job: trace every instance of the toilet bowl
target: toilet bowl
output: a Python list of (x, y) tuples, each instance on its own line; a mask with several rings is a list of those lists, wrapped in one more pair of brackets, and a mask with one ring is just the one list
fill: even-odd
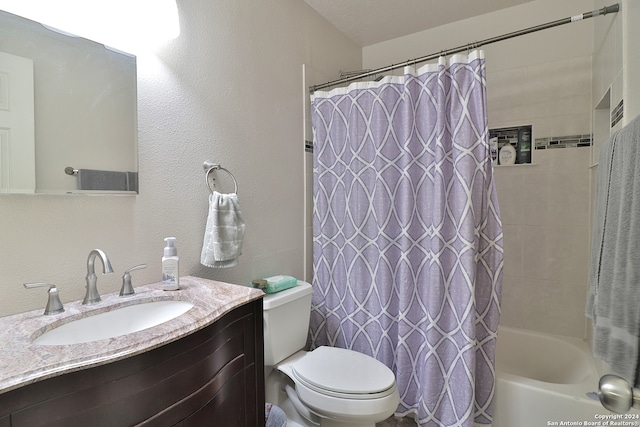
[(393, 372), (385, 365), (372, 357), (352, 350), (322, 346), (310, 352), (302, 351), (307, 339), (311, 301), (311, 285), (301, 281), (298, 286), (275, 294), (266, 295), (263, 302), (265, 337), (265, 366), (274, 370), (266, 379), (266, 399), (283, 408), (290, 419), (291, 425), (328, 427), (332, 426), (373, 427), (393, 414), (399, 403), (399, 397)]

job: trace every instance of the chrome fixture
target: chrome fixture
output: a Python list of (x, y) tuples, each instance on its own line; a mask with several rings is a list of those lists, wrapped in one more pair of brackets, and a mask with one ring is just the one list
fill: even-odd
[(308, 88), (310, 92), (348, 83), (353, 81), (399, 69), (406, 66), (429, 61), (457, 53), (479, 48), (486, 45), (521, 36), (562, 25), (572, 23), (610, 13), (617, 13), (620, 9), (620, 2), (612, 5), (603, 7), (598, 10), (591, 11), (539, 25), (497, 36), (483, 40), (469, 43), (451, 49), (447, 49), (427, 55), (402, 62), (371, 70), (365, 70), (351, 74), (350, 72), (342, 73), (346, 75), (337, 80), (327, 82), (322, 84), (313, 85)]
[(211, 178), (211, 181), (213, 181), (213, 187), (209, 179), (211, 172), (217, 170), (221, 170), (225, 172), (230, 176), (233, 181), (235, 189), (234, 188), (234, 193), (238, 194), (238, 184), (236, 179), (232, 173), (227, 169), (223, 167), (219, 164), (213, 163), (210, 161), (204, 161), (203, 166), (205, 173), (205, 181), (211, 193), (213, 193), (215, 185), (215, 178)]
[(95, 273), (94, 264), (97, 256), (101, 259), (103, 266), (103, 273), (105, 274), (114, 273), (108, 257), (105, 252), (99, 249), (95, 249), (90, 252), (87, 260), (86, 293), (82, 304), (93, 304), (101, 301), (101, 299), (97, 289), (97, 277)]
[(626, 380), (616, 375), (608, 374), (601, 377), (599, 384), (599, 398), (602, 405), (610, 411), (621, 414), (629, 411), (632, 407), (640, 409), (640, 389), (636, 388), (632, 388)]
[(146, 268), (147, 264), (140, 264), (129, 269), (125, 271), (123, 277), (122, 276), (123, 281), (119, 296), (121, 297), (133, 295), (135, 294), (135, 292), (131, 282), (131, 277), (130, 272), (136, 270)]
[[(362, 69), (364, 70), (346, 71), (342, 71), (342, 69), (339, 73), (340, 77), (340, 79), (344, 79), (362, 75), (363, 74), (371, 73), (374, 70), (370, 69)], [(383, 74), (373, 74), (371, 75), (370, 76), (372, 81), (378, 82), (379, 81), (386, 76)]]
[(28, 289), (44, 287), (49, 287), (48, 294), (48, 301), (43, 315), (51, 315), (61, 313), (65, 311), (62, 303), (59, 298), (59, 294), (58, 290), (56, 286), (48, 283), (37, 282), (35, 283), (24, 283), (23, 286)]

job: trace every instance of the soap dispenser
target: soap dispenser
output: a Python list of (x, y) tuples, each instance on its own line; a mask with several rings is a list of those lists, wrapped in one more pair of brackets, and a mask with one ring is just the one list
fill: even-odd
[(168, 237), (163, 240), (167, 243), (164, 249), (164, 255), (162, 258), (162, 289), (167, 291), (179, 289), (179, 259), (177, 253), (177, 249), (175, 246), (176, 237)]

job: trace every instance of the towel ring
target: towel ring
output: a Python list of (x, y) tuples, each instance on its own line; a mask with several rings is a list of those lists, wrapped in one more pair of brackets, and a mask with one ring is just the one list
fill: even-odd
[[(205, 161), (203, 165), (203, 169), (205, 170), (205, 181), (211, 193), (213, 193), (214, 189), (211, 184), (209, 177), (210, 173), (215, 170), (221, 170), (227, 173), (232, 178), (235, 188), (234, 193), (238, 194), (238, 186), (237, 181), (233, 174), (228, 170), (219, 164), (215, 164), (207, 161)], [(215, 182), (215, 178), (212, 178), (214, 182)]]

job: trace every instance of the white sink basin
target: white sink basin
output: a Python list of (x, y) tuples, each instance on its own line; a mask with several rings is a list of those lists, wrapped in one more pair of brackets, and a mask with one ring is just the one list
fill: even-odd
[(66, 323), (51, 330), (36, 338), (32, 343), (40, 345), (66, 345), (90, 342), (124, 335), (152, 327), (163, 323), (182, 315), (192, 308), (193, 304), (187, 301), (157, 301), (138, 304), (119, 308)]

